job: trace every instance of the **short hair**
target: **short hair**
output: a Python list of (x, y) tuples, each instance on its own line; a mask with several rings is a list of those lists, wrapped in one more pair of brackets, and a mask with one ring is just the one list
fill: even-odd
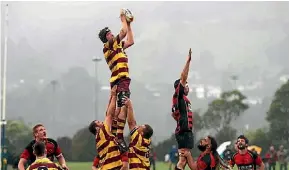
[(244, 139), (245, 140), (245, 144), (248, 144), (249, 142), (249, 141), (244, 135), (240, 135), (237, 139), (237, 140), (240, 139)]
[(143, 137), (147, 139), (151, 138), (153, 134), (153, 130), (151, 126), (147, 124), (143, 125), (146, 127), (143, 129)]
[(91, 122), (88, 128), (90, 132), (94, 135), (96, 135), (96, 127), (95, 120)]
[(42, 156), (46, 153), (45, 152), (46, 147), (44, 142), (37, 142), (34, 144), (33, 151), (36, 156)]
[(174, 85), (175, 90), (176, 89), (180, 83), (180, 79), (176, 79), (178, 80), (175, 80)]
[(33, 127), (32, 132), (33, 130), (33, 134), (37, 133), (37, 129), (40, 127), (44, 127), (44, 125), (42, 124), (37, 124)]
[(103, 43), (106, 43), (108, 41), (106, 37), (106, 34), (111, 31), (108, 27), (106, 27), (101, 30), (100, 31), (98, 35), (100, 39)]

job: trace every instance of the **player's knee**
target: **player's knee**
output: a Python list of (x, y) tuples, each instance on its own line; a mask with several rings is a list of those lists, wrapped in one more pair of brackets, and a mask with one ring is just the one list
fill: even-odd
[(125, 170), (127, 170), (129, 166), (128, 163), (129, 162), (123, 162), (123, 164), (122, 168)]
[(185, 157), (180, 155), (179, 158), (179, 162), (178, 160), (177, 166), (178, 168), (183, 169), (185, 166), (187, 162), (186, 163), (186, 158)]

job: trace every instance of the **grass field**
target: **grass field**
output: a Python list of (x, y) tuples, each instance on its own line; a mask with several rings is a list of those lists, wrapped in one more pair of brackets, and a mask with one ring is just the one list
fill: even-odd
[[(69, 162), (67, 163), (70, 169), (71, 170), (91, 170), (92, 163), (90, 162)], [(162, 162), (158, 162), (156, 168), (156, 170), (168, 170), (169, 168), (168, 169), (168, 164)], [(277, 163), (276, 168), (276, 170), (279, 170), (279, 166)], [(237, 170), (236, 166), (235, 165), (234, 170)], [(8, 170), (12, 170), (12, 169), (10, 166)], [(186, 170), (189, 170), (188, 166), (187, 168), (186, 166)]]
[[(71, 170), (91, 170), (92, 162), (68, 162), (67, 164), (70, 169)], [(169, 168), (168, 169), (168, 164), (162, 163), (163, 162), (158, 162), (156, 168), (156, 170), (168, 170)], [(11, 166), (10, 168), (9, 166), (8, 170), (12, 170)], [(189, 170), (187, 167), (186, 170)]]
[[(91, 162), (85, 163), (79, 163), (69, 162), (68, 165), (70, 169), (71, 170), (91, 170), (92, 163)], [(169, 169), (169, 165), (162, 162), (158, 162), (156, 168), (156, 170), (167, 170)], [(186, 168), (186, 170), (189, 170), (189, 168)]]

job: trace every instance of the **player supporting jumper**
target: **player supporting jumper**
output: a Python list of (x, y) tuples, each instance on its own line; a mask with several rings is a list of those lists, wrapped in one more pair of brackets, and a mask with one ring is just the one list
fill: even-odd
[(46, 149), (45, 143), (41, 142), (36, 142), (33, 148), (33, 152), (36, 157), (36, 160), (25, 170), (62, 170), (62, 169), (58, 164), (54, 163), (46, 157), (47, 150)]
[(47, 138), (46, 134), (46, 130), (44, 126), (42, 124), (38, 124), (33, 127), (33, 134), (35, 139), (30, 142), (22, 153), (20, 157), (20, 160), (18, 164), (18, 169), (21, 170), (25, 170), (25, 165), (28, 160), (30, 163), (34, 162), (36, 158), (34, 154), (33, 153), (33, 148), (36, 142), (44, 142), (46, 147), (47, 153), (46, 157), (52, 161), (54, 160), (54, 157), (56, 157), (59, 163), (63, 169), (68, 169), (66, 165), (66, 162), (64, 156), (63, 156), (60, 148), (56, 141), (50, 138)]
[(172, 115), (175, 120), (176, 120), (177, 124), (177, 126), (175, 132), (175, 136), (178, 144), (179, 160), (179, 161), (176, 166), (175, 169), (179, 170), (180, 169), (184, 169), (185, 166), (187, 162), (186, 158), (182, 155), (187, 155), (188, 152), (193, 148), (194, 142), (194, 138), (192, 130), (193, 130), (193, 114), (191, 110), (191, 105), (189, 100), (187, 96), (189, 92), (189, 88), (187, 84), (187, 80), (189, 71), (189, 67), (191, 59), (191, 50), (190, 48), (188, 58), (184, 68), (181, 74), (181, 78), (175, 81), (174, 84), (175, 91), (173, 97)]
[(116, 98), (117, 98), (116, 94), (117, 86), (114, 86), (111, 91), (111, 97), (110, 104), (108, 108), (104, 122), (101, 122), (96, 120), (91, 122), (89, 126), (89, 130), (94, 136), (95, 134), (96, 142), (96, 146), (97, 152), (99, 156), (99, 168), (101, 169), (120, 170), (118, 169), (124, 170), (128, 169), (127, 157), (122, 157), (119, 147), (115, 141), (115, 136), (111, 133), (110, 129), (112, 122), (112, 115), (115, 111), (116, 103)]
[(129, 169), (142, 170), (150, 170), (150, 160), (149, 162), (151, 138), (153, 134), (153, 130), (150, 125), (146, 124), (138, 126), (137, 125), (134, 115), (132, 104), (129, 98), (126, 97), (124, 102), (127, 107), (127, 120), (130, 132), (130, 136), (129, 153), (128, 155), (129, 159)]
[[(99, 36), (100, 40), (104, 43), (103, 51), (105, 59), (111, 72), (110, 84), (112, 88), (114, 85), (118, 85), (117, 93), (118, 99), (117, 97), (118, 108), (114, 117), (113, 118), (112, 129), (112, 133), (117, 133), (117, 137), (122, 145), (125, 145), (123, 138), (124, 123), (126, 120), (119, 119), (118, 115), (121, 110), (120, 108), (123, 104), (122, 100), (125, 96), (129, 98), (130, 96), (130, 91), (129, 87), (131, 79), (130, 80), (129, 75), (128, 58), (124, 50), (128, 48), (134, 44), (134, 40), (131, 25), (132, 20), (128, 21), (127, 16), (128, 13), (133, 19), (131, 12), (127, 9), (122, 9), (120, 15), (122, 26), (120, 33), (116, 36), (113, 35), (110, 29), (106, 27), (99, 32)], [(123, 40), (127, 35), (127, 40), (123, 42)]]

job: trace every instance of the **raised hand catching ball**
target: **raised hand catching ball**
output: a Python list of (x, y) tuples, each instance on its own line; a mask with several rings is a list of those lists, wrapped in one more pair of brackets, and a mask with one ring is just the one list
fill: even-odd
[(121, 8), (121, 11), (120, 15), (124, 15), (125, 17), (127, 22), (129, 23), (133, 22), (134, 18), (133, 14), (132, 13), (129, 9), (123, 8), (122, 10)]

